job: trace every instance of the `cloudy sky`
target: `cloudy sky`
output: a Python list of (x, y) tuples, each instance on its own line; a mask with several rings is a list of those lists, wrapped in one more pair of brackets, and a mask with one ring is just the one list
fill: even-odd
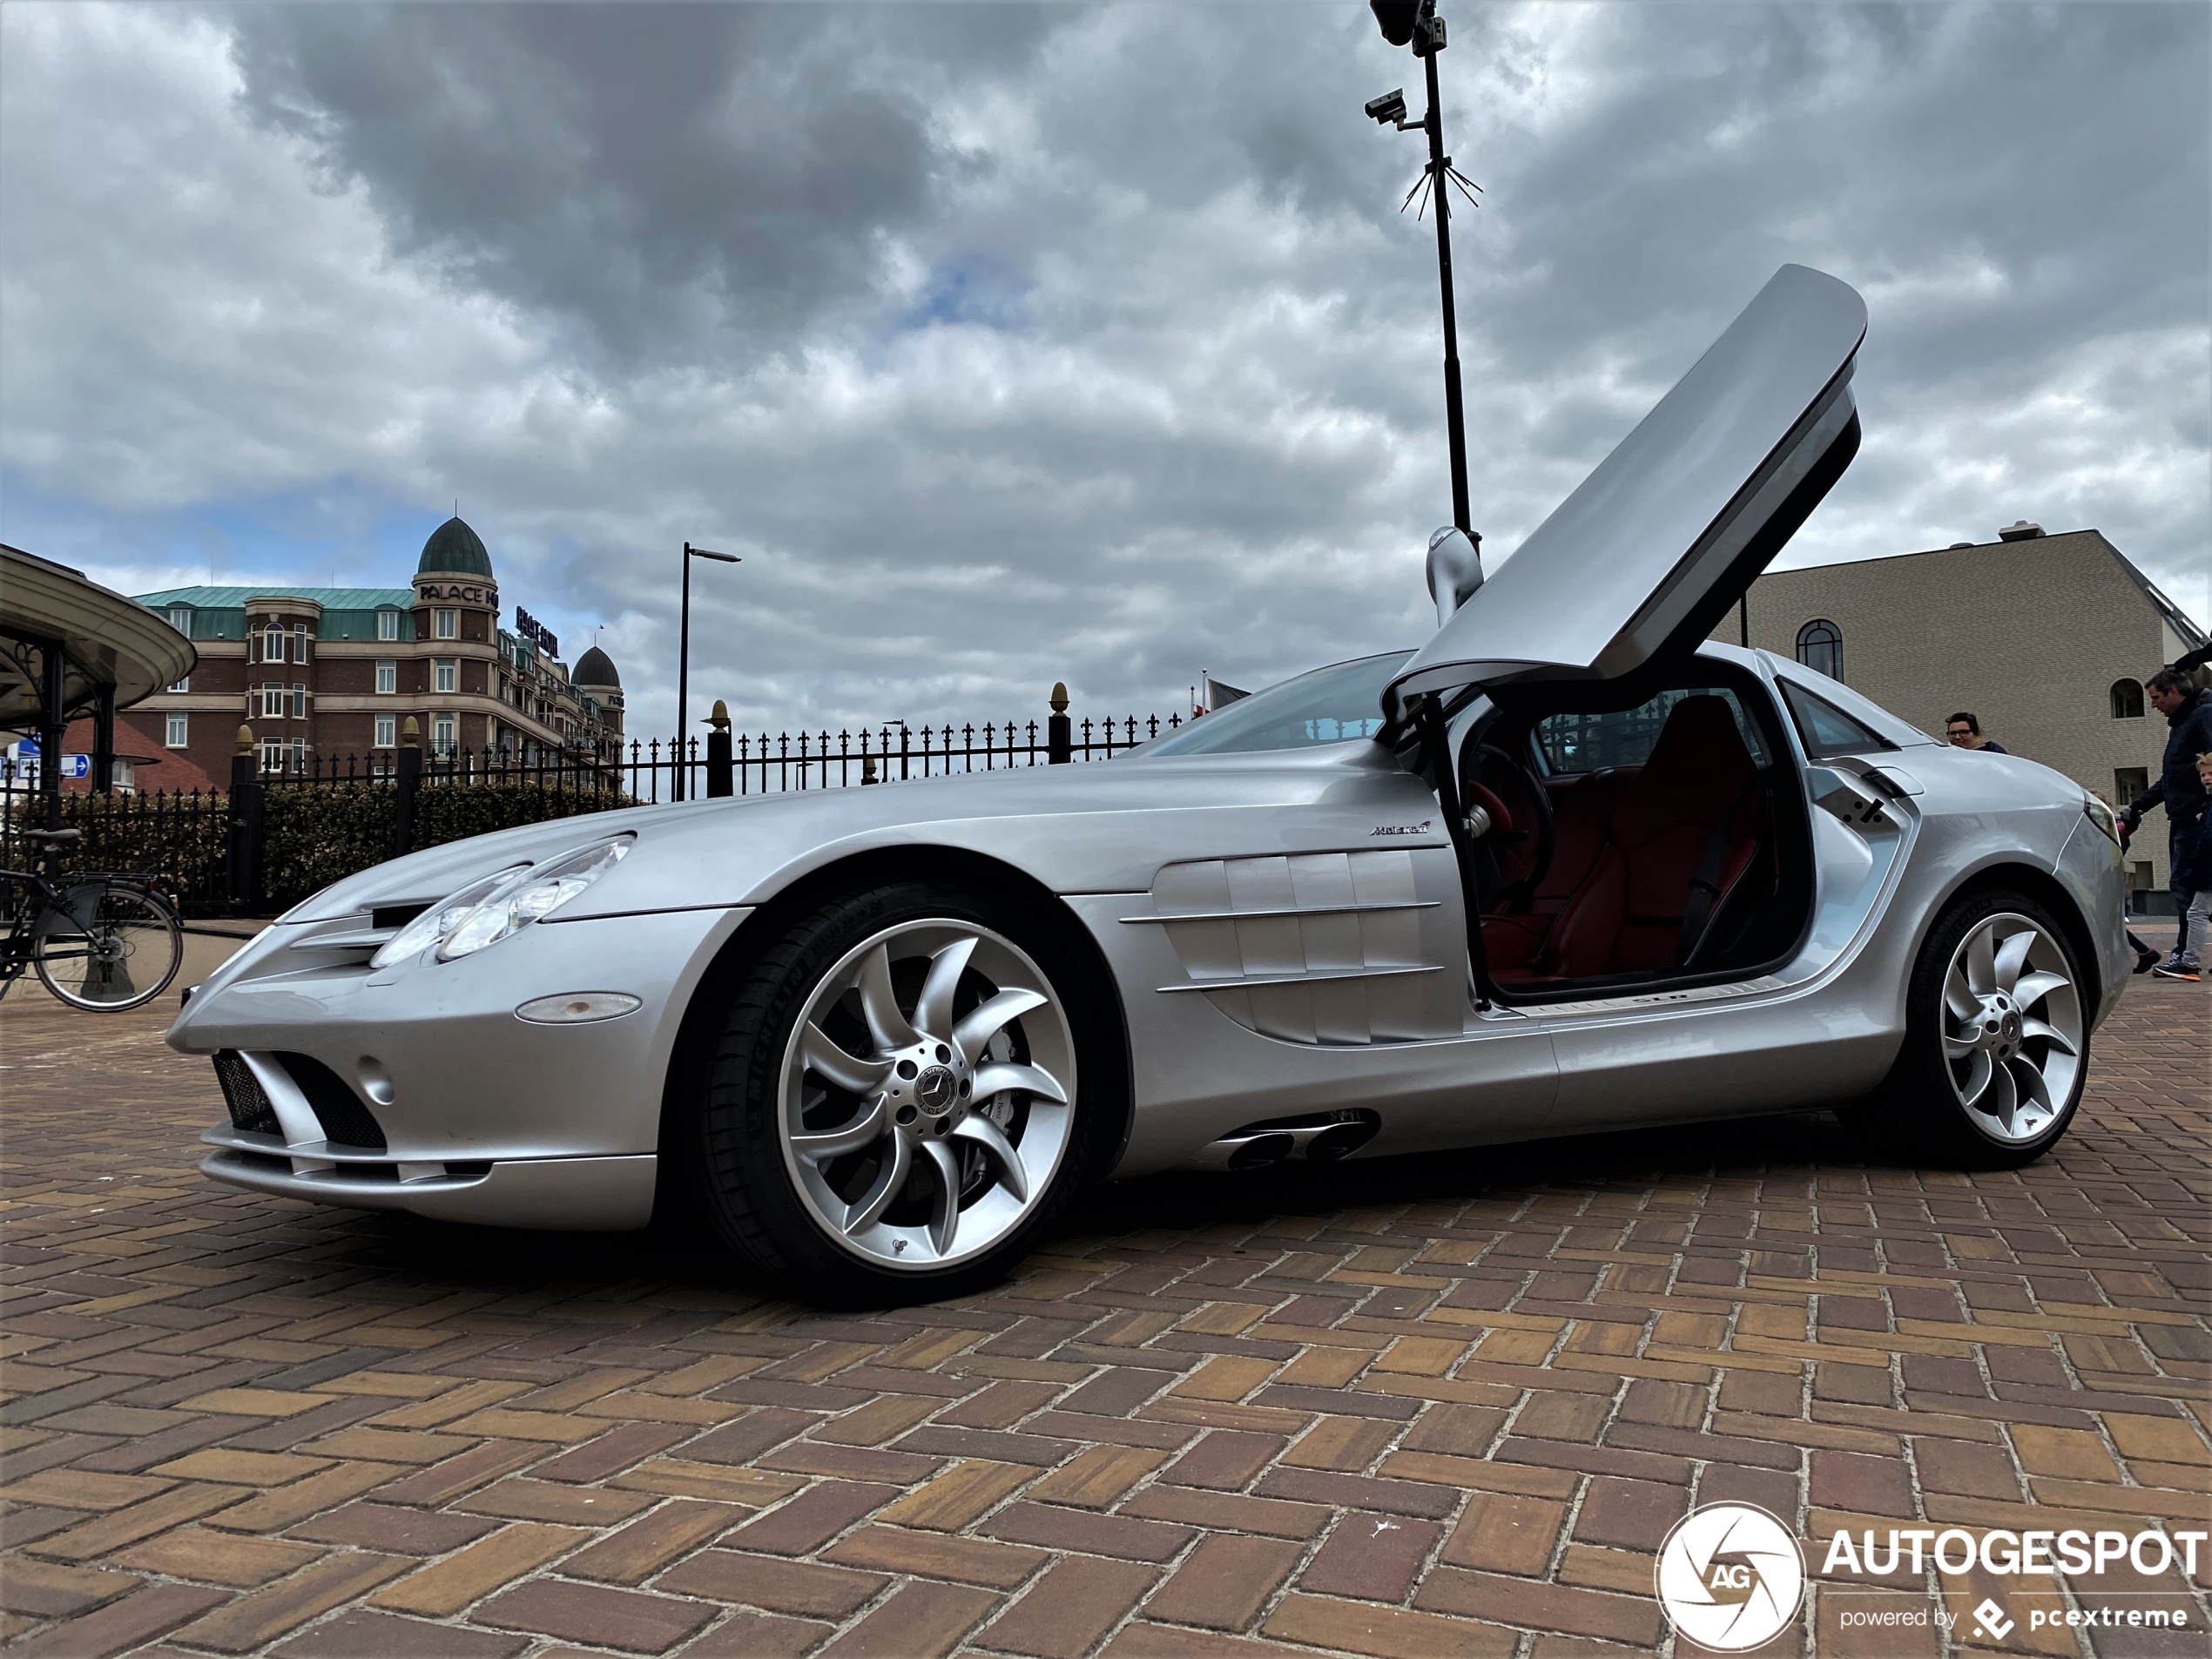
[[(744, 556), (696, 581), (693, 687), (754, 726), (1040, 716), (1052, 680), (1067, 679), (1082, 713), (1168, 711), (1203, 669), (1245, 685), (1425, 635), (1421, 549), (1448, 514), (1432, 231), (1397, 209), (1421, 161), (1420, 140), (1366, 122), (1362, 102), (1420, 76), (1357, 4), (294, 6), (262, 10), (9, 3), (0, 12), (0, 536), (132, 592), (190, 582), (399, 583), (454, 500), (491, 547), (503, 591), (559, 630), (570, 658), (596, 634), (623, 669), (635, 732), (672, 724), (678, 548), (685, 538)], [(2194, 615), (2212, 610), (2211, 10), (2202, 5), (1445, 4), (1447, 136), (1485, 205), (1455, 220), (1475, 519), (1495, 568), (1784, 261), (1811, 263), (1859, 287), (1871, 314), (1858, 381), (1866, 447), (1783, 560), (1811, 563), (1985, 539), (2015, 518), (2102, 529)]]

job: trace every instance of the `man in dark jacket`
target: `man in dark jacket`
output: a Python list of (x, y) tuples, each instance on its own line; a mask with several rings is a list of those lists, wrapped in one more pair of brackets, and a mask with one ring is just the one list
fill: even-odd
[(2169, 886), (2174, 894), (2179, 929), (2175, 953), (2153, 973), (2162, 977), (2197, 980), (2200, 942), (2190, 938), (2188, 914), (2195, 891), (2206, 883), (2200, 863), (2212, 849), (2205, 845), (2207, 792), (2196, 772), (2196, 756), (2212, 750), (2212, 694), (2195, 687), (2193, 676), (2168, 668), (2159, 671), (2144, 682), (2150, 703), (2168, 721), (2169, 732), (2159, 778), (2122, 815), (2132, 833), (2145, 811), (2162, 805), (2168, 815), (2169, 833)]

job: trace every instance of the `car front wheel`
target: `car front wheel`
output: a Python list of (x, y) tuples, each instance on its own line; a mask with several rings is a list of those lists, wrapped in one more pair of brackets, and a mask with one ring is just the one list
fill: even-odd
[(1879, 1153), (1967, 1168), (2010, 1168), (2031, 1163), (2057, 1143), (2077, 1109), (2087, 1069), (2088, 1035), (2080, 972), (2062, 932), (2043, 906), (2017, 893), (1992, 893), (1961, 900), (1943, 914), (1925, 941), (1910, 983), (1906, 1038), (1884, 1087), (1853, 1114)]
[(1028, 1250), (1097, 1160), (1096, 1139), (1116, 1072), (1097, 978), (1059, 930), (1017, 906), (932, 883), (891, 885), (829, 902), (798, 922), (765, 950), (740, 983), (710, 1069), (702, 1120), (705, 1210), (720, 1237), (766, 1277), (808, 1299), (883, 1304), (951, 1296), (996, 1279)]

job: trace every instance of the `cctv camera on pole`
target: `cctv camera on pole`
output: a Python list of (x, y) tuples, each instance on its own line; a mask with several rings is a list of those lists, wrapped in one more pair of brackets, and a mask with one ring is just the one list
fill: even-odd
[(1406, 199), (1426, 193), (1435, 205), (1445, 354), (1444, 369), (1454, 526), (1478, 547), (1480, 538), (1471, 527), (1450, 241), (1447, 185), (1457, 185), (1472, 206), (1476, 187), (1453, 167), (1444, 152), (1436, 56), (1446, 47), (1446, 22), (1435, 14), (1436, 0), (1370, 0), (1370, 5), (1385, 39), (1393, 46), (1409, 46), (1425, 66), (1428, 110), (1419, 122), (1409, 121), (1402, 89), (1372, 100), (1364, 106), (1369, 118), (1400, 131), (1425, 131), (1428, 139), (1429, 164)]

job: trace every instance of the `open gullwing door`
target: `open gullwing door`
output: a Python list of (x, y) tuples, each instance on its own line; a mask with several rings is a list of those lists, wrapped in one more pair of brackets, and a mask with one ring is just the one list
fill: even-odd
[(1830, 489), (1857, 451), (1860, 428), (1849, 382), (1865, 326), (1865, 302), (1846, 283), (1802, 266), (1784, 265), (1678, 383), (1408, 662), (1385, 696), (1386, 713), (1399, 718), (1414, 693), (1439, 693), (1472, 684), (1623, 678), (1692, 652)]

